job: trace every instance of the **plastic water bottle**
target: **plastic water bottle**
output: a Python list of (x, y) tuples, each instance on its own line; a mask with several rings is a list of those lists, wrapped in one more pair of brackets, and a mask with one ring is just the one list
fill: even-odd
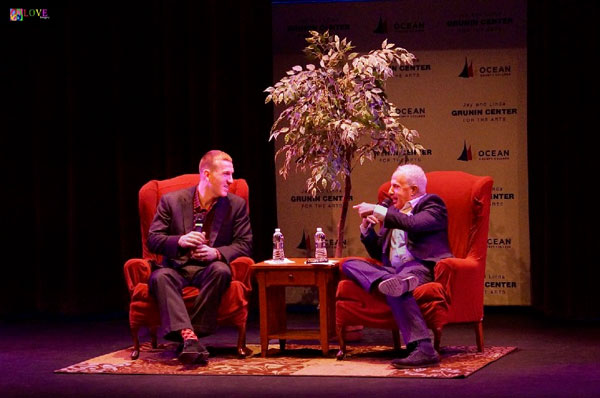
[(285, 257), (284, 250), (284, 237), (280, 230), (281, 229), (276, 227), (275, 232), (273, 235), (273, 260), (278, 261), (283, 261)]
[(326, 245), (326, 238), (325, 234), (319, 226), (316, 231), (314, 240), (315, 242), (315, 259), (319, 262), (326, 262), (328, 261)]

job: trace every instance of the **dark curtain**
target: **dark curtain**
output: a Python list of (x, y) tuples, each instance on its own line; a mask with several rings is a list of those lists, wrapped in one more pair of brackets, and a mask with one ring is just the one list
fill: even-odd
[(108, 3), (73, 2), (60, 7), (55, 4), (29, 6), (47, 8), (50, 19), (19, 22), (3, 22), (3, 40), (5, 51), (2, 91), (4, 99), (3, 170), (8, 179), (3, 188), (4, 213), (10, 227), (5, 228), (5, 249), (9, 255), (4, 264), (0, 314), (85, 314), (127, 310), (128, 297), (121, 269), (126, 259), (142, 255), (137, 205), (137, 191), (147, 180), (168, 178), (185, 173), (197, 173), (199, 159), (208, 149), (222, 149), (234, 157), (235, 177), (247, 179), (250, 187), (250, 211), (255, 239), (255, 257), (260, 260), (270, 255), (270, 236), (276, 223), (275, 185), (272, 143), (267, 142), (272, 121), (272, 107), (264, 104), (264, 89), (272, 84), (270, 1), (235, 2), (207, 1)]
[[(3, 104), (1, 114), (3, 183), (4, 237), (3, 285), (0, 289), (0, 314), (90, 314), (126, 310), (128, 299), (122, 276), (123, 262), (141, 253), (136, 191), (147, 181), (196, 172), (199, 157), (209, 149), (220, 148), (233, 155), (237, 176), (248, 179), (251, 190), (251, 215), (255, 239), (255, 257), (262, 260), (270, 255), (270, 236), (276, 224), (273, 148), (267, 141), (273, 108), (264, 105), (263, 89), (271, 84), (271, 1), (234, 2), (212, 1), (154, 2), (139, 5), (75, 2), (60, 7), (54, 3), (30, 5), (48, 8), (50, 20), (15, 23), (1, 17), (3, 50), (1, 81)], [(598, 83), (598, 6), (591, 2), (556, 1), (552, 2), (528, 1), (528, 146), (533, 306), (553, 317), (572, 319), (600, 319), (595, 287), (599, 280), (596, 261), (597, 221), (593, 191), (595, 183), (596, 121)]]
[(599, 281), (597, 195), (592, 192), (597, 183), (597, 156), (598, 82), (599, 20), (598, 5), (594, 2), (564, 1), (549, 2), (529, 1), (528, 6), (528, 144), (532, 297), (533, 305), (549, 316), (557, 318), (584, 320), (600, 319), (600, 310), (597, 287)]

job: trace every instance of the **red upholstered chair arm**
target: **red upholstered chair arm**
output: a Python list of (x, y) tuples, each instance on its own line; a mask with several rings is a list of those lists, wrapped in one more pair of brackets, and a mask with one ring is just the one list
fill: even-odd
[(238, 257), (230, 263), (232, 271), (232, 280), (239, 281), (244, 285), (247, 290), (245, 291), (251, 291), (251, 276), (252, 272), (251, 265), (255, 263), (251, 258), (247, 257)]
[[(460, 322), (482, 316), (483, 310), (483, 286), (485, 265), (473, 258), (468, 257), (463, 259), (459, 258), (449, 258), (439, 261), (436, 265), (434, 271), (435, 277), (435, 281), (439, 283), (444, 287), (450, 307), (449, 322)], [(456, 308), (460, 308), (460, 312), (455, 311)]]
[(151, 266), (148, 260), (144, 259), (135, 258), (127, 261), (124, 266), (124, 274), (130, 296), (132, 295), (136, 287), (140, 283), (147, 283), (149, 279), (151, 272)]

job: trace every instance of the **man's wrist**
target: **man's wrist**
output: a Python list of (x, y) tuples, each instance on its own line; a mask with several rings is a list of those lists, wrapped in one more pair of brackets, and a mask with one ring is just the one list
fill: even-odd
[(366, 235), (368, 231), (368, 226), (364, 226), (362, 222), (359, 226), (360, 231), (362, 236), (366, 236)]
[(388, 210), (386, 207), (379, 205), (377, 205), (374, 207), (373, 214), (379, 221), (384, 221), (386, 215)]

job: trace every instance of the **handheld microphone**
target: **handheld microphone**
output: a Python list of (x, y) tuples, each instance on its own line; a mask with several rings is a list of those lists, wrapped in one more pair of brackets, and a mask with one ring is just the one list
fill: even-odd
[[(379, 204), (379, 205), (384, 207), (387, 208), (392, 204), (392, 199), (388, 197), (385, 197)], [(374, 227), (375, 224), (370, 222), (369, 223), (368, 227), (370, 228)]]
[(194, 223), (194, 231), (201, 232), (202, 232), (203, 225), (205, 220), (207, 211), (203, 209), (195, 216)]
[(378, 204), (386, 208), (388, 208), (392, 203), (393, 202), (391, 198), (387, 197), (386, 197)]

